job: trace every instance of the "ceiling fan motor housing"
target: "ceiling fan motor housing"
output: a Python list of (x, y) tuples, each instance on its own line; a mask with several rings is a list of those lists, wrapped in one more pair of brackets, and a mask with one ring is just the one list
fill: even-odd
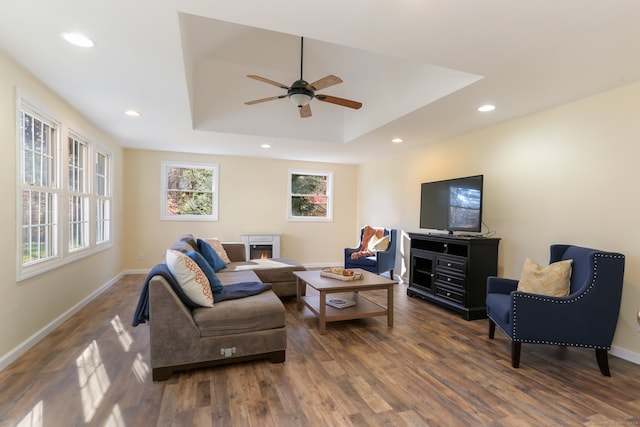
[[(310, 100), (314, 98), (314, 91), (307, 88), (309, 84), (303, 80), (298, 80), (293, 83), (287, 93), (287, 96), (300, 108), (301, 108), (308, 104)], [(302, 97), (296, 95), (303, 95)]]

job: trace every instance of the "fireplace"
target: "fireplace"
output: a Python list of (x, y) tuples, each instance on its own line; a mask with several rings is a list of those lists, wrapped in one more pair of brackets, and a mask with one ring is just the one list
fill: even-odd
[(250, 233), (242, 234), (242, 240), (245, 246), (246, 254), (246, 258), (249, 260), (255, 259), (276, 258), (280, 258), (280, 234)]
[(273, 258), (273, 244), (262, 244), (258, 245), (249, 245), (249, 259), (260, 259)]

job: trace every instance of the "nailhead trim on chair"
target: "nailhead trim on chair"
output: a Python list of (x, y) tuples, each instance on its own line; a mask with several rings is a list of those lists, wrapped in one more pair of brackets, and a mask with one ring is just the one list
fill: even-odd
[(624, 256), (618, 255), (611, 255), (603, 253), (596, 253), (594, 256), (594, 272), (592, 281), (589, 287), (584, 292), (569, 300), (558, 300), (534, 294), (516, 293), (513, 300), (513, 312), (512, 341), (539, 344), (544, 344), (568, 346), (609, 350), (611, 346), (596, 346), (592, 345), (556, 342), (541, 340), (534, 340), (520, 339), (516, 338), (516, 325), (517, 315), (515, 302), (517, 298), (525, 298), (561, 304), (567, 304), (576, 302), (585, 296), (593, 287), (597, 278), (598, 258), (611, 258), (624, 259)]

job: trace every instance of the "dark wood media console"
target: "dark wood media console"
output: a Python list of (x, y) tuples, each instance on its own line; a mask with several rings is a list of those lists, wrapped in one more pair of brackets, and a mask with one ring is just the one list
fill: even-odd
[(467, 320), (486, 318), (486, 281), (488, 276), (497, 275), (499, 238), (472, 237), (442, 234), (430, 234), (408, 233), (411, 239), (410, 250), (410, 278), (407, 292), (407, 296), (417, 296), (452, 309), (458, 312)]

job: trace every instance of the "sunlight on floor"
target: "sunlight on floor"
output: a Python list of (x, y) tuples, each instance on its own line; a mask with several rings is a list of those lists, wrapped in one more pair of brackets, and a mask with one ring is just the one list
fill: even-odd
[(137, 379), (139, 383), (144, 383), (150, 371), (148, 364), (144, 360), (143, 356), (139, 353), (137, 353), (136, 357), (132, 365), (132, 370)]
[(133, 340), (131, 336), (124, 326), (121, 320), (117, 314), (111, 321), (111, 323), (125, 352), (128, 352), (133, 342)]
[(31, 410), (15, 427), (43, 427), (43, 402), (41, 399)]
[(78, 369), (78, 377), (85, 418), (85, 422), (90, 422), (110, 385), (97, 343), (95, 339), (76, 360), (76, 364)]
[(109, 417), (103, 426), (108, 427), (127, 427), (124, 421), (118, 404), (115, 404)]

